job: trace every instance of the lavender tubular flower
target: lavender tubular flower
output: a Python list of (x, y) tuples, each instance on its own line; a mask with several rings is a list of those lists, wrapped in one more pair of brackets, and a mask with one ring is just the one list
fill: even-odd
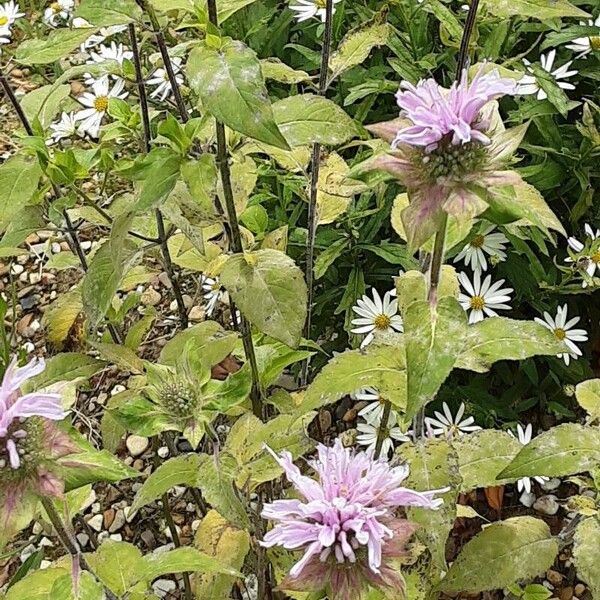
[(408, 540), (416, 528), (414, 524), (397, 516), (397, 508), (404, 506), (419, 506), (435, 510), (442, 504), (442, 500), (434, 497), (443, 490), (417, 492), (401, 486), (409, 471), (406, 465), (391, 467), (385, 459), (374, 460), (371, 452), (355, 452), (344, 447), (339, 439), (332, 448), (318, 445), (318, 459), (308, 462), (318, 475), (318, 481), (302, 474), (293, 463), (291, 454), (285, 451), (279, 456), (267, 448), (285, 472), (287, 477), (304, 500), (290, 499), (277, 500), (265, 506), (262, 517), (278, 522), (261, 543), (264, 547), (281, 546), (289, 550), (304, 550), (304, 555), (291, 569), (289, 575), (281, 584), (282, 589), (320, 591), (329, 586), (333, 599), (356, 600), (365, 586), (404, 588), (401, 575), (391, 567), (390, 561), (405, 554)]

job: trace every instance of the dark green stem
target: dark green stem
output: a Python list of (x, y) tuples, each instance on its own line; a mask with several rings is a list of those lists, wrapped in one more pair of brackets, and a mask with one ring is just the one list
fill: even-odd
[(384, 404), (384, 408), (378, 431), (375, 449), (374, 454), (374, 460), (378, 459), (381, 453), (382, 447), (386, 437), (389, 431), (388, 425), (391, 412), (391, 402), (385, 399)]

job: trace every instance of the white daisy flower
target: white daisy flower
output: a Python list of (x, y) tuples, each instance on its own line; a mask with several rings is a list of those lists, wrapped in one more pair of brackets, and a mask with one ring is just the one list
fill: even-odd
[[(84, 41), (80, 46), (80, 50), (83, 54), (89, 49), (97, 46), (103, 42), (109, 37), (127, 30), (127, 25), (114, 25), (100, 28), (98, 32), (93, 34)], [(80, 17), (75, 17), (72, 22), (72, 26), (75, 28), (93, 27), (88, 21)]]
[[(517, 424), (517, 435), (510, 430), (508, 432), (511, 436), (517, 439), (522, 445), (526, 445), (532, 440), (532, 425), (528, 424), (525, 429), (519, 424)], [(524, 477), (517, 481), (517, 488), (518, 492), (522, 492), (531, 493), (531, 479), (528, 477)], [(540, 476), (536, 476), (532, 478), (540, 484), (548, 481), (548, 477)]]
[(591, 19), (587, 22), (580, 22), (580, 25), (585, 26), (587, 25), (591, 27), (595, 26), (598, 27), (598, 35), (588, 37), (588, 36), (577, 38), (568, 43), (565, 47), (579, 54), (578, 58), (582, 58), (589, 54), (593, 49), (600, 50), (600, 16), (598, 16), (595, 21)]
[(482, 428), (474, 424), (474, 417), (463, 418), (465, 410), (465, 404), (462, 402), (455, 416), (453, 416), (447, 403), (443, 402), (443, 414), (438, 411), (433, 412), (436, 418), (430, 417), (426, 417), (425, 422), (426, 426), (433, 436), (443, 436), (447, 438), (451, 438), (461, 436), (466, 433), (470, 433), (481, 429)]
[[(554, 61), (556, 56), (556, 50), (552, 49), (547, 55), (541, 54), (540, 59), (542, 68), (553, 76), (558, 86), (564, 90), (574, 90), (576, 86), (564, 80), (575, 75), (579, 72), (575, 70), (568, 71), (573, 61), (569, 61), (557, 69), (553, 70)], [(530, 95), (537, 94), (537, 100), (543, 100), (547, 98), (547, 94), (539, 85), (534, 75), (526, 73), (517, 83), (517, 94), (524, 95)], [(522, 60), (528, 72), (531, 73), (530, 62), (526, 59)]]
[(459, 300), (465, 311), (470, 312), (469, 319), (470, 324), (476, 323), (482, 320), (487, 316), (498, 316), (495, 310), (509, 310), (512, 308), (506, 303), (511, 300), (510, 295), (514, 290), (511, 288), (501, 288), (505, 281), (504, 279), (500, 280), (492, 285), (491, 280), (491, 275), (487, 275), (485, 279), (481, 283), (481, 272), (475, 271), (472, 283), (465, 272), (461, 272), (458, 276), (459, 281), (467, 293), (459, 293)]
[[(326, 0), (294, 0), (295, 4), (290, 5), (290, 9), (296, 13), (297, 22), (302, 22), (315, 17), (319, 17), (323, 23), (326, 19)], [(335, 4), (339, 3), (342, 0), (333, 0), (333, 14), (335, 14)]]
[[(133, 60), (133, 52), (129, 50), (121, 43), (117, 44), (113, 41), (109, 46), (102, 44), (97, 52), (94, 51), (90, 52), (90, 57), (86, 62), (86, 64), (100, 64), (110, 60), (113, 60), (119, 63), (119, 65), (123, 65), (124, 60)], [(88, 73), (84, 73), (84, 80), (87, 86), (92, 86), (96, 79), (95, 77)], [(112, 74), (112, 78), (116, 80), (121, 78)]]
[[(157, 86), (150, 94), (150, 97), (154, 98), (158, 97), (163, 102), (172, 92), (172, 87), (166, 69), (162, 68), (157, 68), (151, 75), (147, 82), (148, 86)], [(171, 61), (175, 75), (176, 82), (180, 85), (182, 85), (184, 81), (183, 77), (180, 73), (182, 59), (178, 57), (173, 57)]]
[(368, 334), (360, 345), (363, 347), (369, 344), (374, 338), (375, 331), (386, 332), (390, 332), (394, 331), (403, 332), (403, 326), (402, 319), (398, 312), (398, 303), (397, 299), (392, 299), (392, 293), (386, 292), (382, 300), (377, 290), (373, 287), (373, 301), (365, 293), (352, 309), (359, 317), (352, 320), (351, 324), (357, 326), (350, 331), (356, 334)]
[(500, 232), (492, 233), (496, 226), (492, 224), (486, 227), (477, 235), (471, 239), (469, 243), (465, 245), (461, 252), (454, 258), (454, 263), (462, 261), (474, 271), (486, 271), (488, 267), (486, 254), (490, 256), (494, 261), (499, 262), (506, 260), (507, 255), (504, 251), (508, 240), (504, 234)]
[(202, 288), (205, 292), (203, 296), (207, 302), (206, 307), (206, 315), (210, 317), (214, 311), (218, 303), (223, 296), (224, 292), (222, 287), (220, 284), (218, 277), (212, 278), (202, 275), (201, 278), (201, 282)]
[[(394, 441), (401, 442), (411, 441), (411, 438), (397, 426), (398, 414), (391, 410), (387, 423), (387, 429), (383, 432), (384, 437), (381, 449), (381, 456), (389, 456), (390, 451), (393, 451), (394, 445)], [(358, 434), (356, 440), (359, 445), (367, 446), (366, 451), (374, 451), (376, 447), (382, 416), (378, 419), (374, 419), (357, 425)]]
[(384, 400), (376, 389), (371, 387), (366, 387), (368, 388), (360, 389), (351, 396), (357, 401), (368, 402), (369, 404), (359, 411), (358, 415), (364, 418), (367, 422), (380, 421), (383, 415), (385, 404)]
[[(577, 262), (590, 278), (594, 276), (597, 270), (600, 270), (600, 248), (588, 255), (580, 256), (575, 259), (570, 256), (566, 257), (564, 262), (571, 263)], [(600, 239), (600, 229), (594, 231), (590, 225), (586, 223), (584, 227), (587, 240), (585, 244), (572, 236), (567, 239), (569, 248), (576, 253), (581, 253), (585, 249), (586, 245)], [(585, 278), (582, 282), (582, 287), (585, 288), (588, 286), (588, 282)]]
[(2, 26), (4, 27), (0, 27), (0, 44), (6, 44), (10, 43), (12, 35), (12, 34), (11, 30), (9, 26)]
[(583, 354), (575, 342), (586, 342), (588, 339), (587, 331), (583, 329), (572, 329), (580, 321), (580, 317), (574, 317), (567, 321), (567, 303), (561, 307), (558, 307), (556, 317), (552, 318), (548, 312), (543, 312), (544, 320), (536, 316), (535, 321), (546, 327), (553, 332), (557, 339), (564, 341), (569, 351), (556, 356), (563, 359), (566, 365), (569, 365), (571, 358), (576, 359)]
[(67, 21), (70, 17), (74, 8), (74, 0), (56, 0), (49, 5), (44, 11), (43, 22), (52, 27), (55, 27), (58, 23)]
[(89, 108), (79, 111), (76, 115), (77, 120), (81, 122), (78, 129), (80, 135), (88, 134), (91, 137), (98, 138), (100, 126), (108, 108), (109, 99), (114, 97), (122, 99), (128, 96), (128, 92), (123, 92), (124, 84), (124, 80), (117, 80), (111, 90), (108, 77), (104, 76), (93, 83), (92, 92), (86, 92), (79, 97), (79, 102)]
[(56, 122), (50, 124), (50, 128), (53, 132), (50, 137), (46, 142), (47, 145), (51, 145), (57, 142), (61, 139), (68, 138), (78, 133), (78, 120), (77, 115), (73, 112), (68, 113), (62, 112), (61, 118)]
[(0, 5), (0, 28), (6, 27), (10, 27), (18, 18), (25, 16), (26, 13), (20, 12), (20, 8), (18, 3), (16, 3), (12, 0)]

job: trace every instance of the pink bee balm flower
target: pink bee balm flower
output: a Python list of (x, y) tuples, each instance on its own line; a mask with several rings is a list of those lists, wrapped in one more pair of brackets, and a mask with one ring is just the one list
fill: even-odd
[(20, 391), (21, 385), (27, 380), (41, 373), (45, 368), (44, 359), (34, 359), (21, 369), (16, 366), (17, 360), (15, 356), (6, 370), (0, 388), (0, 467), (4, 460), (1, 451), (2, 447), (1, 442), (4, 441), (4, 449), (10, 465), (13, 469), (18, 469), (20, 465), (18, 446), (19, 442), (27, 436), (26, 430), (21, 427), (22, 421), (27, 418), (36, 416), (51, 420), (61, 420), (65, 418), (65, 413), (62, 408), (60, 395), (54, 393), (34, 392), (22, 395)]
[(443, 501), (433, 497), (442, 490), (419, 492), (400, 486), (410, 472), (406, 465), (391, 467), (385, 459), (374, 460), (371, 452), (355, 452), (343, 447), (338, 439), (332, 448), (318, 445), (318, 458), (308, 463), (317, 472), (318, 480), (302, 475), (288, 451), (278, 456), (268, 449), (304, 500), (290, 499), (277, 500), (265, 506), (261, 516), (278, 522), (261, 543), (264, 547), (281, 546), (289, 550), (304, 550), (303, 556), (291, 569), (289, 575), (281, 584), (282, 589), (320, 591), (329, 586), (333, 599), (356, 600), (364, 584), (368, 583), (376, 587), (392, 586), (401, 589), (404, 583), (398, 572), (389, 565), (389, 561), (406, 554), (406, 543), (416, 528), (414, 524), (395, 515), (399, 506), (416, 506), (437, 510)]
[(481, 111), (490, 101), (515, 92), (516, 84), (514, 80), (501, 78), (496, 69), (484, 75), (481, 69), (469, 85), (466, 69), (459, 84), (455, 82), (449, 90), (442, 88), (432, 79), (422, 80), (415, 86), (408, 82), (402, 82), (396, 97), (402, 116), (406, 117), (412, 124), (399, 130), (392, 145), (395, 149), (401, 143), (425, 148), (428, 152), (435, 149), (443, 139), (448, 138), (451, 145), (461, 145), (474, 141), (486, 145), (490, 143), (490, 139), (484, 132), (489, 126), (489, 120), (481, 118)]

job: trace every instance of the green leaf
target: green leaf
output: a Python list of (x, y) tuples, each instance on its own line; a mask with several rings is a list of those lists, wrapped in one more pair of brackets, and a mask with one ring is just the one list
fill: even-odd
[(61, 109), (62, 104), (69, 96), (71, 89), (69, 85), (60, 85), (57, 87), (53, 85), (46, 85), (27, 93), (20, 101), (21, 106), (30, 122), (33, 122), (38, 119), (43, 129), (47, 128)]
[(269, 58), (260, 60), (262, 73), (265, 80), (270, 79), (283, 83), (290, 84), (290, 85), (310, 81), (311, 77), (305, 71), (295, 70), (277, 58)]
[(527, 182), (522, 182), (517, 185), (492, 188), (484, 198), (491, 208), (492, 213), (490, 217), (496, 222), (505, 223), (517, 220), (523, 220), (517, 224), (538, 226), (544, 230), (553, 229), (566, 236), (564, 228), (547, 204), (539, 191)]
[(61, 348), (64, 343), (83, 308), (80, 286), (58, 296), (56, 300), (49, 305), (43, 315), (43, 324), (46, 329), (48, 341), (58, 348)]
[(165, 344), (160, 354), (159, 362), (166, 365), (175, 366), (179, 359), (187, 353), (201, 360), (205, 367), (209, 368), (219, 363), (231, 353), (235, 347), (238, 339), (238, 333), (224, 330), (222, 326), (214, 321), (205, 321), (177, 334)]
[(149, 554), (143, 557), (144, 568), (143, 573), (145, 578), (149, 581), (166, 574), (178, 573), (196, 571), (208, 573), (220, 573), (238, 577), (242, 575), (239, 572), (214, 558), (192, 547), (181, 547), (167, 552), (155, 554)]
[(8, 257), (19, 252), (17, 246), (23, 243), (30, 234), (43, 228), (46, 225), (41, 206), (25, 206), (18, 211), (11, 219), (0, 241), (0, 250), (8, 251)]
[(83, 281), (82, 289), (83, 307), (93, 327), (97, 326), (104, 317), (109, 308), (121, 282), (123, 276), (139, 257), (139, 252), (134, 244), (126, 237), (132, 220), (132, 214), (121, 214), (114, 221), (109, 239), (98, 250), (89, 264), (88, 270)]
[(523, 600), (546, 600), (553, 595), (549, 589), (544, 586), (540, 584), (530, 584), (525, 587), (523, 597), (522, 595)]
[(398, 454), (410, 464), (410, 472), (406, 482), (406, 486), (417, 491), (428, 491), (436, 489), (449, 488), (441, 497), (444, 501), (443, 505), (436, 511), (422, 508), (407, 508), (407, 516), (409, 520), (421, 526), (417, 533), (420, 538), (428, 547), (437, 568), (441, 571), (447, 571), (445, 555), (446, 543), (449, 534), (453, 527), (456, 516), (456, 503), (460, 481), (457, 455), (455, 451), (446, 440), (431, 440), (419, 445), (403, 444)]
[(412, 417), (434, 397), (440, 387), (452, 370), (463, 346), (467, 328), (467, 318), (464, 310), (456, 298), (450, 296), (442, 297), (434, 307), (427, 301), (412, 302), (403, 313), (408, 393), (406, 412), (408, 418)]
[(83, 18), (93, 25), (105, 27), (113, 25), (121, 25), (130, 23), (141, 18), (143, 13), (134, 0), (83, 0), (76, 12), (76, 16)]
[(338, 145), (346, 142), (357, 134), (357, 127), (353, 121), (337, 104), (323, 97), (311, 94), (298, 94), (278, 101), (273, 104), (273, 112), (275, 120), (281, 132), (291, 147), (310, 145), (317, 142), (326, 145)]
[(589, 416), (589, 421), (594, 421), (600, 418), (600, 379), (592, 379), (578, 383), (575, 392), (577, 401), (581, 407), (585, 409)]
[(386, 44), (389, 33), (389, 27), (385, 20), (385, 13), (381, 12), (375, 15), (374, 18), (364, 23), (347, 33), (340, 43), (337, 50), (331, 56), (329, 64), (330, 74), (329, 82), (332, 81), (345, 71), (364, 62), (374, 47)]
[(306, 391), (305, 396), (296, 414), (296, 418), (327, 404), (334, 402), (344, 396), (366, 387), (375, 387), (382, 397), (390, 401), (398, 409), (404, 409), (406, 405), (406, 363), (402, 337), (398, 335), (390, 338), (389, 344), (382, 344), (376, 339), (363, 350), (348, 350), (338, 355), (328, 362)]
[(459, 468), (462, 479), (460, 487), (460, 492), (467, 492), (477, 488), (491, 487), (507, 483), (514, 480), (498, 480), (498, 475), (514, 458), (523, 446), (516, 439), (506, 432), (495, 430), (482, 430), (459, 438), (452, 443), (458, 455)]
[(307, 290), (302, 273), (290, 257), (277, 250), (265, 249), (231, 256), (222, 268), (220, 280), (243, 315), (262, 332), (292, 347), (296, 347), (300, 340), (306, 316)]
[(52, 30), (49, 35), (36, 39), (32, 39), (26, 40), (19, 45), (16, 53), (15, 58), (19, 63), (27, 65), (42, 65), (54, 62), (62, 59), (68, 55), (96, 31), (95, 27), (74, 29), (64, 28)]
[(484, 0), (483, 7), (496, 16), (506, 18), (513, 16), (518, 16), (523, 18), (532, 17), (541, 20), (546, 20), (563, 17), (573, 17), (586, 18), (591, 16), (588, 13), (576, 7), (566, 0), (523, 0)]
[(16, 154), (0, 165), (0, 231), (4, 230), (14, 217), (26, 204), (30, 202), (37, 190), (42, 172), (37, 160), (28, 156)]
[(314, 265), (314, 273), (315, 279), (319, 279), (326, 273), (329, 268), (335, 261), (338, 258), (344, 253), (349, 245), (350, 240), (344, 237), (343, 237), (328, 245), (318, 256)]
[(110, 412), (121, 426), (132, 432), (142, 436), (153, 436), (171, 430), (179, 430), (177, 423), (161, 410), (151, 401), (135, 392), (127, 391), (118, 395), (114, 403), (111, 403)]
[(95, 574), (104, 585), (119, 597), (127, 593), (133, 585), (143, 577), (145, 565), (141, 552), (132, 544), (110, 540), (105, 540), (94, 553), (85, 554), (85, 558)]
[(273, 113), (260, 68), (260, 62), (253, 51), (238, 40), (225, 39), (219, 49), (205, 45), (196, 47), (191, 53), (187, 63), (187, 75), (191, 87), (200, 97), (204, 109), (211, 113), (214, 117), (232, 129), (250, 137), (287, 150), (288, 145), (278, 128), (273, 118)]
[(182, 455), (172, 458), (162, 464), (154, 471), (150, 474), (136, 494), (131, 507), (131, 514), (134, 514), (141, 508), (161, 497), (165, 493), (172, 488), (179, 485), (183, 485), (187, 487), (193, 487), (196, 483), (198, 476), (198, 471), (203, 461), (208, 459), (207, 455), (193, 454)]
[(546, 94), (548, 99), (559, 112), (562, 116), (566, 118), (571, 107), (569, 98), (562, 88), (560, 88), (554, 76), (546, 71), (540, 64), (532, 63), (529, 67), (535, 76), (540, 87)]
[(463, 28), (461, 24), (452, 11), (444, 4), (438, 0), (428, 0), (426, 4), (424, 4), (423, 9), (428, 12), (430, 12), (437, 18), (440, 23), (441, 27), (445, 28), (453, 39), (457, 41), (461, 39)]
[(24, 389), (30, 391), (50, 386), (56, 383), (66, 381), (73, 381), (79, 379), (88, 379), (106, 366), (105, 362), (84, 354), (72, 352), (58, 354), (50, 358), (46, 362), (46, 368), (41, 374), (25, 383)]
[[(195, 546), (201, 551), (217, 559), (222, 565), (239, 571), (243, 566), (244, 560), (250, 549), (250, 536), (248, 531), (236, 528), (230, 524), (215, 510), (210, 510), (202, 520), (195, 537)], [(227, 575), (212, 573), (194, 574), (193, 584), (195, 596), (199, 598), (225, 598), (229, 597), (235, 578)]]
[(76, 454), (70, 454), (59, 460), (64, 473), (66, 491), (75, 489), (91, 483), (102, 482), (117, 482), (124, 479), (135, 478), (140, 475), (138, 471), (127, 466), (107, 450), (88, 450), (88, 451)]
[(440, 591), (451, 593), (464, 591), (472, 593), (503, 588), (521, 579), (530, 579), (545, 572), (553, 563), (558, 551), (558, 543), (552, 536), (548, 525), (542, 520), (527, 516), (522, 516), (491, 524), (465, 545), (439, 586)]
[(104, 590), (101, 584), (88, 572), (82, 571), (79, 576), (76, 583), (71, 573), (67, 573), (56, 579), (48, 596), (54, 600), (105, 600), (105, 595)]
[(61, 577), (69, 573), (66, 568), (58, 567), (51, 567), (47, 569), (38, 570), (31, 573), (26, 577), (11, 587), (7, 592), (3, 600), (49, 600), (54, 583)]
[(500, 360), (519, 360), (538, 355), (554, 355), (565, 351), (566, 347), (563, 342), (559, 340), (545, 327), (535, 322), (530, 321), (514, 320), (502, 317), (492, 317), (469, 326), (464, 341), (464, 350), (457, 358), (456, 367), (483, 373), (488, 370), (493, 362)]
[(275, 383), (286, 367), (290, 365), (301, 361), (313, 355), (313, 352), (304, 350), (292, 350), (287, 345), (280, 343), (275, 343), (271, 344), (264, 344), (255, 348), (260, 380), (264, 390), (267, 389)]
[(103, 358), (119, 367), (123, 370), (129, 371), (135, 374), (141, 374), (144, 370), (144, 363), (131, 348), (111, 343), (91, 342), (90, 343), (100, 354)]
[(173, 190), (180, 176), (181, 160), (179, 156), (172, 154), (164, 155), (159, 153), (151, 164), (151, 169), (142, 186), (139, 198), (135, 205), (133, 210), (139, 213), (143, 213), (153, 208), (159, 207), (166, 199)]
[(600, 598), (600, 570), (598, 569), (600, 542), (600, 522), (595, 518), (587, 518), (579, 524), (576, 531), (574, 541), (573, 555), (578, 577), (586, 583), (591, 593), (592, 598)]
[[(255, 2), (257, 0), (219, 0), (218, 5), (218, 20), (219, 24), (221, 24), (238, 11), (247, 6)], [(205, 4), (204, 0), (202, 0), (202, 4)]]
[(520, 451), (512, 462), (499, 474), (498, 478), (509, 478), (516, 479), (527, 476), (541, 476), (558, 477), (580, 473), (594, 469), (600, 462), (600, 428), (584, 426), (576, 423), (564, 423), (544, 432), (535, 438)]

